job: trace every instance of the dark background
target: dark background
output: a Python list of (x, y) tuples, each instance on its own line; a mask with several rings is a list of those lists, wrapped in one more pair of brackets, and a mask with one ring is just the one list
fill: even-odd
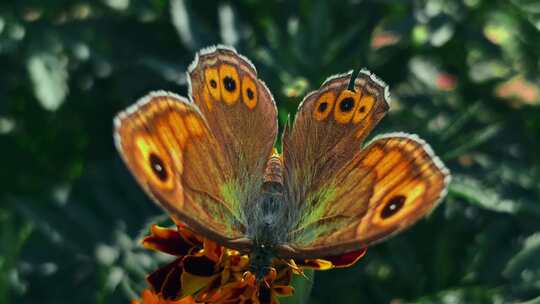
[(254, 62), (278, 102), (281, 127), (288, 113), (294, 113), (302, 97), (332, 74), (368, 67), (390, 85), (393, 98), (391, 111), (374, 132), (402, 131), (416, 133), (427, 140), (453, 172), (448, 197), (433, 214), (410, 230), (369, 250), (367, 256), (352, 268), (317, 273), (309, 303), (540, 303), (540, 75), (540, 2), (535, 0), (315, 1), (167, 1), (163, 0), (43, 1), (0, 1), (0, 303), (125, 303), (137, 296), (144, 285), (144, 275), (166, 259), (141, 248), (138, 241), (150, 224), (167, 218), (140, 190), (114, 150), (111, 132), (113, 116), (151, 90), (164, 89), (186, 95), (185, 70), (199, 48), (218, 43), (232, 45)]

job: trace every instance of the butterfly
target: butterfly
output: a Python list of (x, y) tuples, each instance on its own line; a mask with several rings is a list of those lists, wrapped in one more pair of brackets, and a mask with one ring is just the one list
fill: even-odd
[(312, 259), (328, 256), (338, 256), (363, 249), (409, 227), (431, 211), (444, 196), (450, 179), (449, 171), (425, 142), (415, 135), (393, 133), (380, 136), (365, 144), (366, 138), (390, 108), (389, 88), (368, 70), (361, 70), (356, 76), (351, 72), (330, 77), (315, 91), (308, 94), (302, 101), (292, 124), (287, 122), (281, 139), (282, 156), (272, 152), (278, 136), (277, 108), (272, 95), (251, 62), (230, 47), (219, 46), (201, 49), (188, 70), (189, 99), (164, 91), (152, 92), (114, 118), (114, 134), (116, 146), (130, 171), (149, 196), (175, 219), (187, 224), (193, 231), (224, 246), (249, 254), (252, 271), (260, 278), (265, 275), (274, 258)]

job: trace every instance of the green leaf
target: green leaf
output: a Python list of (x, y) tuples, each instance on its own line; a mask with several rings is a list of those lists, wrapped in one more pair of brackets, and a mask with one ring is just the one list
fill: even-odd
[(508, 262), (503, 273), (505, 277), (515, 280), (521, 280), (531, 285), (535, 284), (536, 288), (540, 290), (540, 286), (538, 283), (540, 280), (540, 232), (533, 234), (525, 239), (521, 248)]
[(485, 186), (478, 180), (469, 176), (459, 175), (454, 175), (449, 190), (452, 196), (460, 197), (482, 208), (493, 211), (513, 214), (518, 210), (519, 204), (512, 200), (502, 198), (498, 192)]
[(27, 62), (27, 69), (33, 84), (34, 95), (38, 100), (43, 108), (50, 111), (55, 111), (62, 105), (69, 91), (68, 84), (67, 58), (62, 57), (48, 53), (39, 53), (30, 56)]

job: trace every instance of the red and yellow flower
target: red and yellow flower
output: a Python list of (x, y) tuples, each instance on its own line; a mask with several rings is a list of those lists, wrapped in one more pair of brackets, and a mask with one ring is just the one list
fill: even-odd
[(141, 300), (133, 301), (132, 304), (177, 304), (200, 303), (232, 303), (247, 304), (268, 303), (275, 304), (279, 303), (278, 298), (292, 295), (295, 289), (291, 286), (293, 274), (302, 274), (303, 269), (324, 270), (339, 267), (348, 267), (355, 263), (365, 254), (365, 249), (337, 257), (327, 257), (322, 259), (292, 260), (275, 259), (271, 269), (265, 277), (259, 283), (249, 269), (249, 256), (237, 251), (223, 247), (212, 241), (195, 234), (182, 224), (177, 224), (176, 229), (165, 228), (155, 225), (151, 226), (151, 234), (143, 239), (142, 243), (144, 247), (162, 252), (176, 257), (173, 261), (159, 268), (147, 276), (150, 288), (143, 291)]

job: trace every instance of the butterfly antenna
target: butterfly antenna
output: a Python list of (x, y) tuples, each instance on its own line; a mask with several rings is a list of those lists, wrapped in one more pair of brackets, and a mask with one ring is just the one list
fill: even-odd
[(355, 92), (355, 81), (358, 75), (358, 73), (356, 73), (356, 70), (352, 70), (351, 77), (349, 81), (347, 89), (351, 91)]

